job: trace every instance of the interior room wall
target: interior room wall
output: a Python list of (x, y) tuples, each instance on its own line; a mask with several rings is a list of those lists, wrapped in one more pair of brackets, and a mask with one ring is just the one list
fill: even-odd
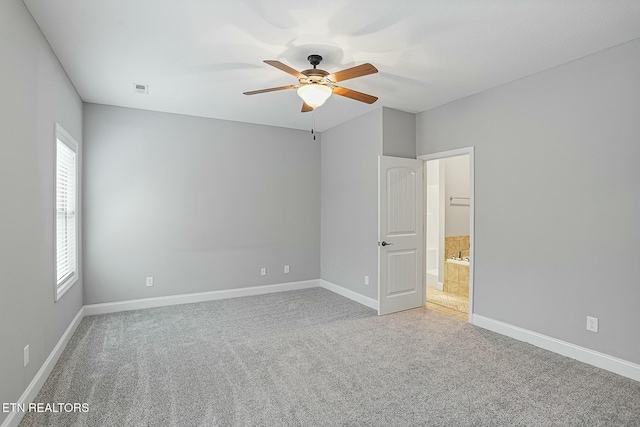
[[(636, 315), (640, 298), (640, 224), (640, 193), (636, 185), (640, 182), (640, 120), (640, 40), (635, 40), (467, 98), (421, 113), (417, 117), (417, 153), (421, 155), (475, 145), (475, 244), (474, 313), (632, 362), (640, 364), (640, 340), (636, 339), (640, 324), (640, 317)], [(586, 315), (600, 318), (600, 329), (597, 334), (586, 330)]]
[[(321, 216), (322, 228), (321, 249), (322, 279), (363, 295), (377, 300), (378, 267), (377, 263), (378, 213), (378, 157), (382, 152), (382, 109), (377, 109), (326, 131), (322, 135), (321, 160)], [(369, 285), (364, 284), (364, 275), (369, 276)]]
[[(320, 140), (313, 140), (308, 132), (274, 127), (92, 104), (84, 104), (85, 172), (84, 223), (85, 303), (89, 304), (301, 281), (320, 278)], [(146, 276), (154, 277), (154, 287), (145, 287)], [(267, 276), (260, 276), (261, 267), (267, 267)], [(290, 265), (290, 274), (284, 274), (284, 265)]]
[(382, 112), (383, 155), (388, 156), (411, 158), (416, 158), (416, 114), (405, 112), (399, 110), (383, 107)]
[[(1, 274), (0, 321), (0, 402), (16, 402), (28, 386), (82, 306), (83, 292), (82, 273), (79, 280), (58, 302), (54, 302), (55, 268), (55, 123), (59, 122), (82, 146), (82, 101), (23, 3), (13, 0), (0, 2), (0, 127), (3, 133), (0, 143), (0, 201), (0, 270)], [(30, 349), (30, 363), (23, 368), (23, 348), (28, 345)], [(0, 424), (9, 414), (0, 412)]]
[(452, 204), (450, 197), (463, 197), (468, 198), (470, 194), (470, 160), (468, 155), (463, 155), (442, 159), (441, 163), (444, 169), (445, 181), (444, 179), (445, 195), (445, 236), (468, 236), (470, 228), (470, 209), (468, 200), (460, 199), (454, 199)]

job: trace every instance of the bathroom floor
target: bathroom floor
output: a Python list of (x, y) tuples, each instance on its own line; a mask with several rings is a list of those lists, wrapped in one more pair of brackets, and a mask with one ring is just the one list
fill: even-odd
[[(468, 318), (468, 298), (443, 292), (432, 286), (427, 286), (427, 309), (432, 309), (462, 318), (466, 321)], [(445, 310), (440, 310), (441, 308)]]
[(468, 321), (468, 314), (463, 313), (446, 307), (441, 306), (437, 304), (433, 303), (427, 301), (426, 306), (425, 306), (427, 310), (431, 310), (439, 312), (444, 314), (450, 317), (456, 318), (466, 322)]

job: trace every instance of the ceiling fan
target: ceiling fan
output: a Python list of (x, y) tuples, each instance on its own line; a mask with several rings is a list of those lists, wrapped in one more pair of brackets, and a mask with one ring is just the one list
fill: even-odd
[(374, 66), (368, 63), (333, 73), (316, 68), (323, 59), (321, 55), (313, 54), (307, 58), (313, 68), (305, 70), (300, 72), (276, 60), (265, 60), (264, 62), (298, 78), (299, 84), (271, 88), (247, 92), (244, 92), (245, 96), (268, 92), (291, 89), (297, 89), (297, 94), (303, 99), (302, 112), (309, 112), (322, 105), (332, 93), (341, 96), (370, 104), (374, 103), (379, 98), (339, 86), (334, 83), (379, 72)]

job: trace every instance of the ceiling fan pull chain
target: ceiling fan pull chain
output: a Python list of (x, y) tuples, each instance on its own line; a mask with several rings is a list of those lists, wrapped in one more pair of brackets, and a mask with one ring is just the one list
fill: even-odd
[(315, 123), (315, 110), (313, 110), (312, 113), (312, 123), (311, 134), (313, 135), (313, 139), (315, 142), (316, 138), (316, 137), (314, 133)]

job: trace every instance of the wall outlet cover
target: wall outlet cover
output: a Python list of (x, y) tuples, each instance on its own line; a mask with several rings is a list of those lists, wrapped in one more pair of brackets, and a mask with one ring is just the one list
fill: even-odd
[(589, 331), (598, 333), (598, 318), (589, 316), (587, 316), (587, 320), (586, 329)]
[(263, 267), (262, 269), (261, 267), (261, 276), (266, 276), (267, 274), (267, 269)]
[(146, 285), (147, 287), (151, 287), (154, 286), (154, 278), (152, 277), (146, 277)]
[(30, 356), (29, 353), (29, 345), (28, 345), (24, 348), (23, 355), (24, 367), (26, 367), (29, 363)]
[(365, 285), (369, 285), (369, 276), (365, 275), (364, 278), (364, 283)]

